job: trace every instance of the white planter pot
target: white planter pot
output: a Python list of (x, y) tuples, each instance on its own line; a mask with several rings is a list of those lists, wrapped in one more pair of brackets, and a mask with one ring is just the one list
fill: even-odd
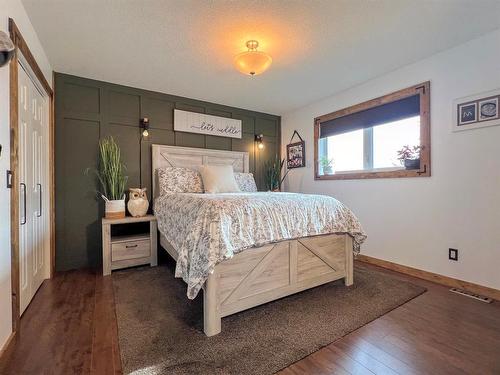
[(104, 197), (103, 198), (105, 201), (105, 218), (110, 219), (115, 219), (124, 218), (125, 216), (125, 198), (124, 198), (120, 200), (109, 200)]

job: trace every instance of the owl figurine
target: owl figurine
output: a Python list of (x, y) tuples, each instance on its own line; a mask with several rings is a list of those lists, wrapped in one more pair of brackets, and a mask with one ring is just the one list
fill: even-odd
[(133, 217), (140, 217), (145, 216), (148, 210), (149, 206), (149, 202), (147, 198), (146, 192), (146, 188), (129, 188), (129, 200), (127, 206), (130, 213)]

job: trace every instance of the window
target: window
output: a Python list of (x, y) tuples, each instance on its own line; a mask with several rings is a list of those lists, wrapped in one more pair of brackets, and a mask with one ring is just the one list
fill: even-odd
[(430, 83), (426, 82), (397, 92), (326, 115), (315, 118), (315, 179), (342, 179), (408, 177), (430, 176), (430, 128), (429, 109)]

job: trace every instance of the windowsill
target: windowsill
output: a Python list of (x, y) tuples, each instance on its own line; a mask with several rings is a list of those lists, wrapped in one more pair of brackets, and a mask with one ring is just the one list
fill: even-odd
[(335, 173), (334, 173), (330, 175), (348, 174), (369, 173), (379, 172), (400, 171), (407, 170), (403, 167), (389, 167), (385, 168), (378, 168), (359, 170), (351, 170), (339, 171)]
[(333, 174), (321, 175), (315, 172), (315, 180), (335, 180), (358, 179), (390, 178), (426, 177), (430, 176), (430, 170), (425, 164), (423, 168), (410, 170), (401, 167), (387, 168), (381, 168), (369, 170), (345, 171)]

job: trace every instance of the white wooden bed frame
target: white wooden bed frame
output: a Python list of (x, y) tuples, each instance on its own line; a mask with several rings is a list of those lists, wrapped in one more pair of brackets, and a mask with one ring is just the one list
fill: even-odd
[[(231, 259), (222, 262), (216, 266), (213, 274), (209, 276), (203, 288), (204, 308), (204, 331), (207, 336), (215, 335), (221, 332), (221, 318), (277, 299), (339, 279), (344, 279), (345, 286), (353, 285), (353, 241), (351, 236), (346, 234), (329, 234), (282, 241), (254, 248), (237, 254)], [(156, 169), (166, 166), (176, 166), (197, 169), (202, 165), (233, 165), (235, 172), (249, 172), (249, 156), (247, 152), (224, 151), (161, 145), (152, 145), (153, 200), (159, 192)], [(160, 232), (160, 245), (177, 261), (178, 253)]]

